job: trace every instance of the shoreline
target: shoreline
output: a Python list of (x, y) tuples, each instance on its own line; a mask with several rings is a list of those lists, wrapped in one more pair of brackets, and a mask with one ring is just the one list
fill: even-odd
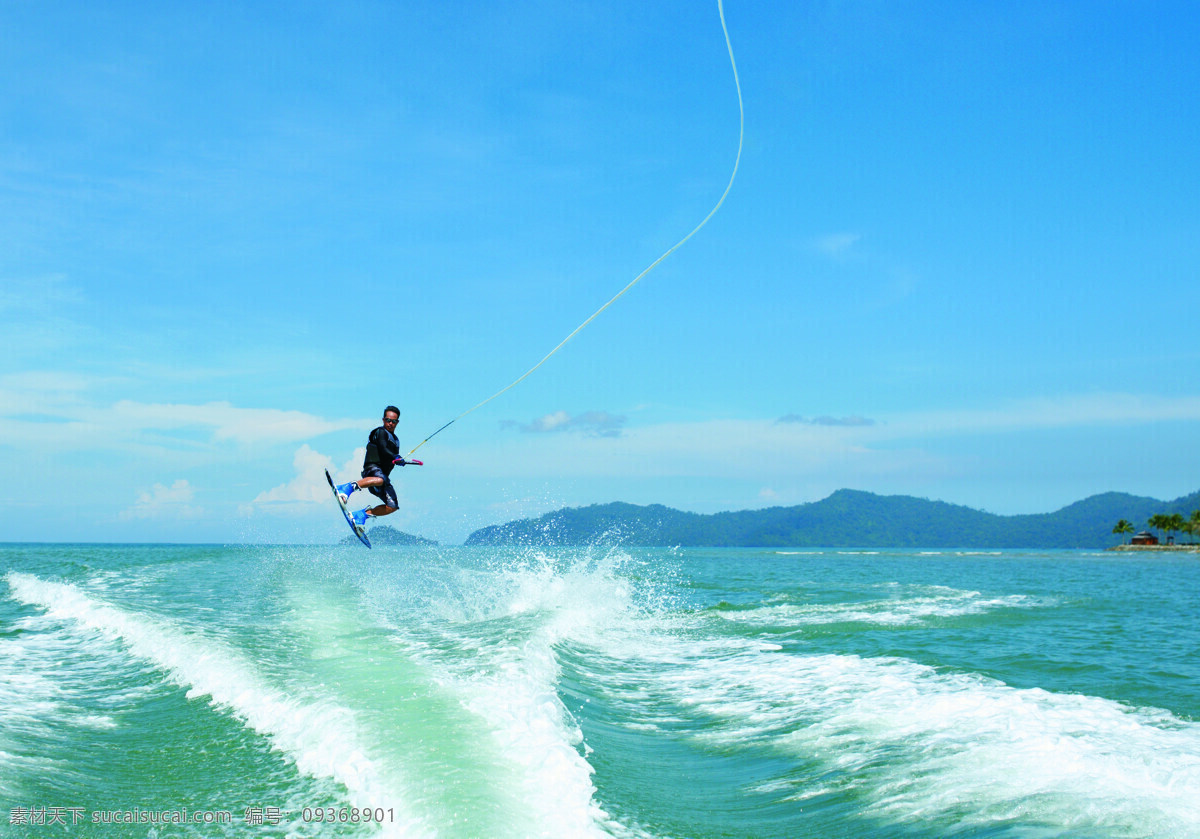
[(1107, 550), (1114, 551), (1141, 551), (1164, 552), (1181, 552), (1200, 553), (1200, 545), (1195, 544), (1183, 545), (1136, 545), (1124, 544), (1107, 548)]

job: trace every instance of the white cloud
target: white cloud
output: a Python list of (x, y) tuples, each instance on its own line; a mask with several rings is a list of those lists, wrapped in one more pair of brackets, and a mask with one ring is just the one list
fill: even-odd
[(192, 506), (194, 492), (187, 479), (178, 479), (169, 487), (157, 482), (147, 491), (140, 492), (134, 505), (118, 514), (122, 520), (159, 518), (200, 518), (205, 514), (203, 508)]
[(365, 424), (362, 420), (328, 420), (298, 411), (238, 408), (227, 402), (212, 402), (200, 405), (176, 404), (154, 404), (120, 401), (111, 408), (107, 418), (127, 428), (166, 430), (198, 428), (208, 431), (214, 440), (250, 444), (266, 441), (281, 442), (295, 442), (333, 431), (360, 428)]
[(55, 423), (67, 420), (75, 420), (91, 411), (82, 394), (89, 385), (86, 377), (67, 373), (38, 372), (0, 376), (0, 420), (7, 418), (19, 418), (31, 424), (35, 422), (34, 417), (51, 418)]
[(592, 436), (553, 434), (509, 436), (488, 443), (486, 450), (460, 449), (439, 456), (440, 465), (463, 474), (499, 478), (539, 478), (623, 477), (634, 480), (656, 477), (738, 477), (756, 480), (769, 480), (801, 471), (875, 468), (889, 471), (913, 467), (915, 454), (898, 450), (872, 449), (870, 433), (878, 426), (831, 426), (777, 423), (773, 420), (715, 420), (695, 423), (669, 423), (625, 429), (618, 441)]
[(622, 427), (626, 421), (626, 417), (609, 413), (605, 411), (590, 411), (574, 416), (565, 411), (561, 410), (540, 417), (526, 424), (507, 421), (501, 423), (502, 427), (516, 427), (526, 433), (538, 433), (574, 431), (601, 437), (620, 437)]
[(989, 408), (919, 412), (895, 415), (887, 420), (887, 429), (881, 429), (881, 433), (894, 438), (933, 434), (1002, 433), (1027, 430), (1108, 425), (1131, 425), (1200, 420), (1200, 397), (1169, 397), (1116, 393), (1095, 393), (1091, 394), (1065, 394), (1060, 396), (1017, 400)]
[(936, 452), (942, 440), (950, 436), (993, 435), (1032, 430), (1082, 428), (1116, 424), (1135, 425), (1200, 420), (1200, 397), (1155, 397), (1126, 394), (1068, 394), (1053, 398), (1024, 400), (985, 408), (884, 414), (873, 420), (859, 417), (776, 420), (714, 420), (692, 423), (667, 423), (623, 429), (619, 442), (588, 436), (553, 434), (506, 436), (488, 443), (486, 452), (459, 448), (440, 455), (443, 465), (464, 474), (499, 478), (555, 476), (559, 478), (604, 477), (725, 477), (767, 481), (810, 474), (863, 478), (904, 473), (938, 475), (960, 469)]
[(824, 235), (810, 240), (810, 246), (821, 253), (832, 258), (838, 258), (846, 256), (857, 242), (862, 238), (861, 234), (843, 232)]
[(90, 403), (84, 391), (94, 380), (68, 373), (23, 373), (0, 377), (0, 434), (9, 444), (33, 447), (74, 442), (92, 452), (103, 449), (160, 448), (176, 451), (212, 444), (290, 444), (335, 431), (362, 428), (370, 423), (362, 419), (327, 419), (300, 411), (265, 408), (239, 408), (225, 401), (200, 404), (170, 403), (142, 403), (124, 399), (108, 406)]
[(779, 418), (776, 422), (783, 423), (796, 423), (826, 426), (845, 426), (850, 427), (875, 425), (875, 420), (857, 415), (842, 417), (837, 417), (826, 415), (811, 418), (795, 414), (788, 414)]
[(563, 430), (568, 427), (571, 420), (570, 415), (565, 411), (560, 410), (537, 419), (526, 425), (522, 426), (522, 430), (533, 432), (543, 432)]
[(252, 515), (259, 511), (285, 515), (310, 514), (314, 504), (326, 505), (332, 503), (332, 495), (323, 472), (327, 468), (337, 484), (358, 478), (366, 449), (362, 447), (355, 450), (348, 461), (339, 468), (335, 466), (332, 458), (316, 451), (305, 443), (296, 452), (293, 458), (294, 476), (290, 481), (260, 493), (250, 504), (241, 505), (238, 512), (242, 515)]

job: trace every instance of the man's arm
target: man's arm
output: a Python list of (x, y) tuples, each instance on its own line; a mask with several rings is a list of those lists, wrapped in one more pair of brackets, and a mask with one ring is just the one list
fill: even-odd
[(385, 459), (388, 450), (386, 439), (380, 439), (380, 435), (384, 433), (383, 428), (376, 428), (369, 434), (364, 463), (375, 463), (382, 466), (383, 464), (387, 463), (390, 458)]

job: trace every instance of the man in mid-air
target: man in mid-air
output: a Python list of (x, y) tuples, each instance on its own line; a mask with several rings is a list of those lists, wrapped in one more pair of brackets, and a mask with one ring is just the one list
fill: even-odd
[(384, 412), (382, 425), (374, 429), (369, 435), (361, 479), (340, 485), (335, 488), (344, 504), (355, 490), (365, 489), (382, 501), (379, 505), (354, 512), (351, 517), (358, 527), (364, 526), (368, 517), (385, 516), (395, 512), (398, 508), (397, 496), (389, 477), (394, 467), (417, 461), (407, 461), (400, 454), (398, 441), (394, 433), (400, 414), (399, 408), (389, 405)]

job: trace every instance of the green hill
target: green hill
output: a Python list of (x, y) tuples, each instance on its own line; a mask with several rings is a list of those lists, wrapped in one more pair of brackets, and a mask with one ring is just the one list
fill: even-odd
[[(436, 541), (403, 532), (387, 525), (376, 525), (368, 529), (367, 534), (373, 545), (405, 546), (424, 545), (438, 545)], [(352, 535), (342, 539), (340, 544), (358, 544), (357, 538)]]
[(1200, 506), (1200, 491), (1171, 502), (1113, 492), (1092, 496), (1052, 513), (1002, 516), (958, 505), (907, 496), (883, 496), (843, 488), (821, 501), (801, 505), (705, 515), (680, 511), (660, 505), (641, 506), (618, 502), (579, 508), (565, 508), (534, 519), (525, 519), (479, 529), (468, 537), (466, 545), (522, 544), (537, 545), (571, 545), (609, 543), (641, 546), (784, 547), (1066, 548), (1103, 548), (1124, 540), (1110, 532), (1118, 519), (1128, 519), (1141, 529), (1152, 514), (1181, 512), (1185, 517)]

